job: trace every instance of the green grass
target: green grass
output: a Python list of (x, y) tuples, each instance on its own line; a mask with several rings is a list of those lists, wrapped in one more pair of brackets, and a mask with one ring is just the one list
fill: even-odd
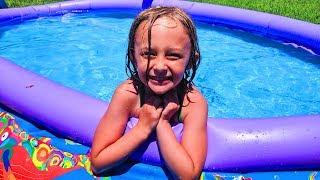
[[(193, 0), (195, 1), (223, 5), (255, 10), (285, 16), (310, 22), (317, 24), (320, 24), (320, 0)], [(31, 5), (35, 5), (49, 3), (62, 1), (64, 0), (5, 0), (9, 7), (18, 7)]]
[(33, 5), (37, 5), (50, 3), (62, 1), (64, 0), (5, 0), (5, 1), (9, 8), (10, 7), (20, 7)]
[(265, 12), (278, 15), (285, 16), (310, 22), (317, 24), (320, 24), (320, 0), (195, 0), (193, 1), (204, 2), (214, 4), (229, 6), (242, 8)]

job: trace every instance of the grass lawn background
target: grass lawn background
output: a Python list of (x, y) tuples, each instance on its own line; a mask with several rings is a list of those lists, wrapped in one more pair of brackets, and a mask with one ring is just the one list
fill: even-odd
[(62, 0), (4, 0), (8, 6), (9, 7), (20, 7), (32, 5), (37, 5), (50, 3), (64, 1)]
[[(310, 22), (317, 24), (320, 24), (320, 0), (193, 0), (195, 1), (216, 4), (221, 5), (230, 6), (259, 11), (285, 16)], [(58, 2), (63, 0), (5, 0), (5, 1), (9, 7), (19, 7), (24, 6), (41, 4)]]
[(195, 0), (195, 1), (215, 4), (236, 7), (254, 10), (278, 15), (285, 16), (310, 22), (320, 24), (320, 0)]

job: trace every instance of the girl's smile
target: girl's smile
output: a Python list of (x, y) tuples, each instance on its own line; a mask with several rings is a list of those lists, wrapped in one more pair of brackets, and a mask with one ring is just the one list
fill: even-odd
[(135, 63), (139, 77), (139, 79), (155, 93), (161, 95), (176, 87), (182, 79), (189, 60), (191, 46), (189, 37), (181, 23), (173, 18), (163, 17), (156, 20), (151, 28), (151, 48), (148, 47), (148, 27), (149, 25), (146, 21), (141, 23), (138, 28), (136, 33), (134, 47), (134, 55)]
[(155, 81), (155, 82), (160, 84), (169, 83), (169, 81), (173, 80), (172, 79), (171, 77), (163, 77), (159, 76), (161, 77), (157, 76), (150, 76), (149, 74), (149, 81), (152, 80), (150, 81)]

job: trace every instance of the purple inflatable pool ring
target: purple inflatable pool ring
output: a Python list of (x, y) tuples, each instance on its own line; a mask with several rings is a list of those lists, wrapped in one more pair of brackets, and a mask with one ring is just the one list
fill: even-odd
[[(208, 119), (208, 152), (204, 170), (210, 171), (243, 172), (281, 170), (295, 170), (320, 169), (320, 115), (257, 119)], [(53, 82), (22, 68), (3, 58), (0, 58), (1, 75), (0, 80), (0, 103), (34, 122), (47, 128), (56, 134), (83, 144), (90, 146), (95, 129), (108, 104)], [(311, 49), (314, 53), (320, 53), (320, 30), (319, 25), (307, 23), (278, 16), (233, 8), (182, 1), (174, 1), (176, 6), (183, 8), (196, 19), (208, 22), (222, 24), (226, 26), (234, 27), (256, 32), (272, 37), (280, 38), (284, 41), (289, 41)], [(133, 1), (125, 0), (115, 2), (113, 1), (71, 1), (42, 6), (37, 6), (24, 8), (0, 10), (0, 25), (6, 25), (23, 21), (23, 20), (42, 16), (59, 15), (72, 11), (99, 9), (133, 9), (140, 10), (152, 2)], [(163, 163), (160, 158), (158, 149), (154, 138), (151, 138), (131, 155), (133, 159), (150, 164), (159, 165)], [(173, 127), (176, 137), (180, 140), (184, 125), (179, 124)], [(169, 1), (153, 1), (151, 6), (162, 5), (174, 5)], [(126, 131), (130, 130), (136, 123), (138, 119), (129, 119)], [(296, 28), (290, 28), (291, 24)]]

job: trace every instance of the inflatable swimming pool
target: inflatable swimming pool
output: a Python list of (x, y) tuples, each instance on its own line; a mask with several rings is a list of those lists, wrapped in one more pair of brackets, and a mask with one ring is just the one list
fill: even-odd
[[(320, 128), (320, 115), (311, 116), (291, 117), (260, 119), (245, 119), (234, 121), (227, 119), (217, 119), (209, 118), (208, 124), (209, 140), (209, 150), (204, 170), (211, 171), (245, 172), (254, 171), (302, 169), (316, 169), (320, 167)], [(2, 58), (0, 62), (1, 71), (0, 103), (29, 118), (36, 123), (46, 127), (58, 134), (90, 146), (95, 127), (107, 106), (107, 103), (91, 98), (80, 93), (47, 80), (26, 70)], [(287, 18), (279, 17), (282, 22), (288, 19), (288, 23), (300, 26), (306, 25), (306, 31), (299, 28), (285, 29), (273, 15), (257, 14), (258, 19), (241, 19), (241, 17), (248, 17), (248, 13), (256, 13), (250, 11), (241, 11), (237, 9), (227, 8), (228, 12), (235, 12), (230, 16), (220, 13), (227, 10), (219, 6), (206, 6), (202, 4), (178, 1), (176, 5), (184, 8), (197, 19), (239, 28), (257, 32), (278, 38), (283, 36), (283, 40), (293, 42), (306, 47), (317, 53), (319, 52), (319, 26), (293, 20)], [(88, 1), (72, 1), (46, 6), (39, 6), (31, 8), (11, 9), (0, 12), (0, 24), (16, 23), (28, 19), (48, 15), (58, 15), (75, 10), (115, 8), (120, 9), (139, 9), (151, 3), (138, 1), (132, 2), (110, 2)], [(149, 164), (161, 164), (156, 144), (152, 138), (131, 156), (134, 158)], [(181, 124), (173, 127), (178, 139), (181, 135), (183, 127)], [(170, 5), (171, 1), (154, 1), (151, 5)], [(128, 123), (127, 130), (134, 126), (137, 120), (132, 118)], [(215, 10), (216, 14), (209, 14), (210, 10)], [(308, 147), (307, 151), (302, 147)]]

